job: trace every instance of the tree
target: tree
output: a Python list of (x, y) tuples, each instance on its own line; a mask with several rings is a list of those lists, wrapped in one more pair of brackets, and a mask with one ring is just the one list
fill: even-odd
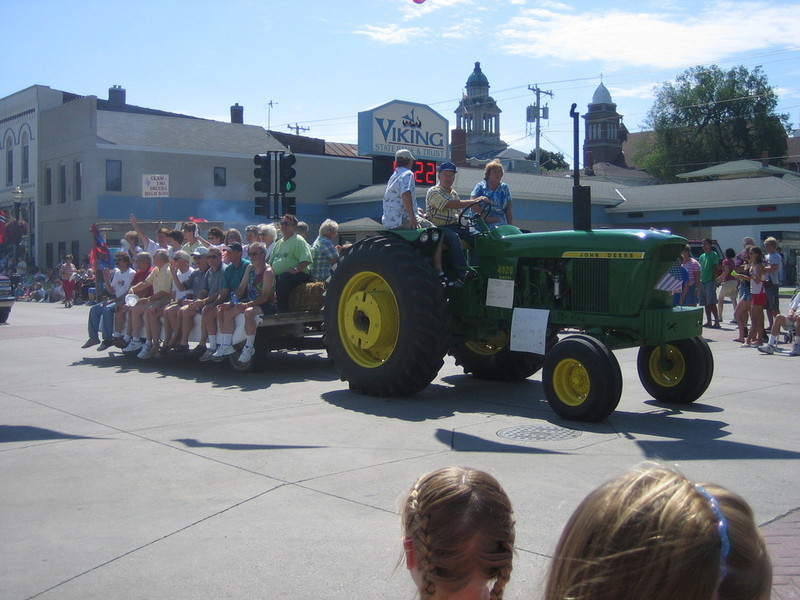
[(648, 113), (645, 123), (654, 133), (651, 145), (636, 153), (634, 160), (654, 176), (672, 182), (677, 174), (700, 169), (726, 161), (742, 159), (760, 159), (762, 151), (767, 151), (769, 158), (780, 164), (787, 153), (787, 134), (791, 132), (788, 114), (775, 113), (778, 98), (759, 66), (750, 71), (742, 65), (725, 72), (716, 65), (691, 68), (679, 75), (674, 83), (666, 82), (657, 93), (655, 103)]
[[(550, 151), (540, 148), (540, 167), (545, 170), (569, 169), (569, 165), (565, 159), (563, 153)], [(534, 148), (526, 157), (527, 160), (536, 160), (536, 153)]]

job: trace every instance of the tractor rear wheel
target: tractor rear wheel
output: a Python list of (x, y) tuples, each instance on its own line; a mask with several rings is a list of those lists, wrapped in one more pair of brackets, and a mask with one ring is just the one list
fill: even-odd
[(351, 390), (368, 395), (385, 396), (402, 396), (414, 394), (425, 388), (439, 373), (449, 341), (449, 317), (444, 291), (430, 263), (403, 240), (376, 236), (356, 244), (341, 260), (333, 274), (326, 294), (325, 309), (325, 327), (328, 352), (343, 380), (348, 381)]
[(579, 421), (600, 421), (606, 418), (614, 411), (620, 400), (622, 387), (622, 375), (617, 359), (605, 344), (589, 336), (570, 336), (558, 342), (545, 357), (542, 378), (546, 398), (551, 407), (561, 418)]
[(637, 364), (640, 381), (647, 392), (656, 400), (667, 403), (684, 404), (692, 403), (704, 393), (711, 381), (714, 369), (713, 355), (706, 341), (701, 337), (686, 339), (665, 343), (665, 356), (663, 361), (660, 346), (642, 346), (638, 352)]

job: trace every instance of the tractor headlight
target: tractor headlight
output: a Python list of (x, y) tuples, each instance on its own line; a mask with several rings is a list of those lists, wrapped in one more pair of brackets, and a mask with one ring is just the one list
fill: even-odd
[(431, 231), (431, 241), (435, 244), (439, 242), (441, 235), (441, 231), (437, 229), (435, 229)]
[(426, 229), (420, 236), (419, 240), (423, 243), (427, 243), (430, 239), (430, 230)]

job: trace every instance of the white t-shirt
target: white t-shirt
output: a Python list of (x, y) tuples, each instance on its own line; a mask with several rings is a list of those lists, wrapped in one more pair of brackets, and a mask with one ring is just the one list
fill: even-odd
[(131, 284), (136, 272), (132, 267), (125, 271), (120, 271), (119, 269), (115, 268), (113, 272), (110, 285), (116, 298), (120, 298), (125, 296), (131, 286)]
[[(185, 285), (188, 280), (195, 269), (193, 267), (189, 267), (184, 273), (178, 270), (177, 277), (181, 284)], [(182, 291), (178, 290), (178, 288), (173, 280), (172, 290), (175, 294), (175, 299), (179, 301), (183, 299), (186, 296), (187, 292), (191, 292), (190, 288)]]
[(766, 273), (764, 279), (768, 278), (774, 285), (780, 285), (780, 269), (782, 262), (780, 253), (775, 252), (773, 253), (764, 253), (764, 263), (771, 266), (776, 265), (779, 267), (774, 271)]

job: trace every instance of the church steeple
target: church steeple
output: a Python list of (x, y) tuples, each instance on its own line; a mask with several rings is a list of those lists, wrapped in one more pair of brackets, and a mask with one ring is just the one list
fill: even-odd
[(622, 149), (622, 143), (627, 140), (628, 130), (622, 122), (622, 116), (617, 111), (617, 105), (613, 102), (610, 92), (601, 81), (593, 95), (592, 101), (588, 106), (588, 112), (583, 116), (585, 124), (584, 159), (589, 151), (592, 152), (592, 163), (608, 163), (623, 167), (627, 167)]
[(473, 71), (466, 81), (466, 92), (455, 111), (457, 128), (466, 130), (467, 141), (467, 156), (478, 157), (494, 155), (507, 148), (507, 144), (500, 140), (499, 127), (499, 117), (501, 111), (494, 100), (489, 94), (490, 85), (488, 79), (481, 69), (480, 62), (475, 62)]

